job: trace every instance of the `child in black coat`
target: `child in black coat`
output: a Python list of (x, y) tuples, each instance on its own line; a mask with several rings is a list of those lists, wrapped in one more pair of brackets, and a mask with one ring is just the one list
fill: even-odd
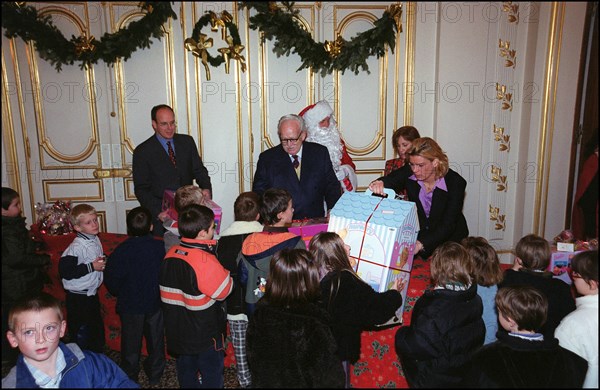
[(145, 338), (148, 355), (144, 363), (144, 368), (151, 385), (158, 384), (162, 376), (165, 366), (164, 320), (161, 305), (159, 286), (160, 267), (165, 255), (164, 243), (152, 235), (152, 217), (150, 211), (143, 207), (136, 207), (127, 214), (127, 227), (129, 238), (120, 244), (109, 257), (105, 271), (105, 284), (111, 294), (117, 297), (116, 310), (119, 314), (121, 321), (121, 367), (132, 380), (138, 382), (140, 354), (142, 347), (142, 338)]
[(485, 333), (485, 327), (482, 317), (483, 308), (481, 299), (477, 294), (477, 285), (472, 279), (473, 265), (465, 248), (454, 242), (445, 242), (434, 251), (431, 261), (431, 278), (434, 286), (433, 290), (426, 291), (422, 297), (418, 299), (413, 310), (410, 326), (398, 329), (395, 339), (395, 347), (408, 383), (410, 387), (457, 387), (463, 382), (465, 365), (477, 349), (483, 345)]
[(576, 309), (575, 302), (569, 285), (561, 280), (553, 278), (552, 273), (547, 271), (551, 256), (551, 250), (548, 241), (541, 237), (530, 233), (519, 240), (515, 249), (515, 258), (513, 268), (505, 271), (503, 281), (497, 285), (499, 289), (514, 286), (531, 286), (536, 288), (544, 294), (548, 301), (548, 311), (547, 320), (539, 330), (549, 340), (554, 337), (554, 331), (564, 317)]
[(476, 388), (581, 388), (587, 371), (587, 361), (578, 355), (559, 346), (557, 338), (548, 338), (538, 332), (547, 318), (548, 300), (539, 290), (528, 286), (519, 287), (506, 287), (499, 290), (495, 299), (501, 326), (505, 331), (498, 331), (498, 341), (484, 347), (474, 355), (467, 374), (465, 386)]
[(350, 388), (350, 364), (356, 363), (360, 356), (361, 332), (374, 326), (385, 322), (391, 318), (402, 303), (401, 292), (404, 286), (403, 278), (398, 278), (393, 290), (379, 293), (357, 276), (350, 263), (349, 254), (349, 248), (338, 234), (331, 232), (322, 232), (315, 235), (311, 240), (309, 246), (310, 251), (319, 270), (321, 279), (320, 283), (323, 307), (332, 315), (333, 325), (333, 332), (338, 345), (337, 354), (342, 361), (346, 374), (346, 388)]
[(247, 335), (247, 352), (253, 387), (264, 388), (342, 388), (344, 384), (344, 374), (340, 359), (335, 355), (336, 343), (330, 327), (330, 319), (328, 314), (318, 303), (320, 292), (318, 270), (310, 257), (310, 253), (304, 249), (294, 249), (286, 248), (274, 254), (270, 262), (269, 272), (264, 296), (258, 301), (255, 312), (249, 319)]
[(246, 334), (248, 323), (245, 307), (245, 289), (240, 285), (238, 271), (238, 256), (241, 251), (243, 242), (250, 234), (262, 231), (264, 227), (258, 221), (260, 217), (260, 198), (255, 192), (244, 192), (237, 197), (234, 206), (234, 212), (235, 222), (222, 232), (216, 248), (216, 255), (219, 261), (229, 272), (234, 281), (233, 290), (226, 300), (227, 318), (235, 356), (237, 377), (241, 387), (245, 388), (251, 386), (251, 378), (246, 357)]

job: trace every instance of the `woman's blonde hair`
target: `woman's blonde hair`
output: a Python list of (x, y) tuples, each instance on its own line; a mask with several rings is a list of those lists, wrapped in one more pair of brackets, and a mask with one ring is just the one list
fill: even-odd
[(437, 159), (439, 162), (436, 168), (436, 179), (445, 176), (449, 168), (449, 164), (447, 155), (435, 141), (427, 136), (415, 139), (412, 143), (412, 147), (408, 152), (409, 159), (412, 156), (419, 156), (427, 159), (431, 161)]

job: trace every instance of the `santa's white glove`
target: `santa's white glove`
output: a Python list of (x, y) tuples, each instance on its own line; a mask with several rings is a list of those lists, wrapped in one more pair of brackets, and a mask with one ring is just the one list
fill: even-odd
[(341, 179), (339, 174), (337, 175), (339, 182), (340, 180), (341, 185), (345, 192), (352, 192), (356, 191), (357, 185), (357, 178), (356, 174), (354, 170), (350, 165), (345, 164), (340, 166), (338, 173), (343, 173), (343, 177)]

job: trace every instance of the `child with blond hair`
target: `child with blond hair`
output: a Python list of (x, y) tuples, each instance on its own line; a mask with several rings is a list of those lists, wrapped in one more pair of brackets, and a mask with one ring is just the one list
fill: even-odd
[(66, 294), (66, 306), (69, 322), (68, 333), (71, 342), (75, 342), (83, 349), (88, 349), (98, 352), (103, 352), (105, 337), (103, 321), (101, 314), (99, 298), (97, 293), (103, 281), (103, 274), (106, 264), (106, 258), (98, 235), (99, 231), (99, 225), (96, 209), (89, 204), (79, 204), (71, 209), (70, 218), (76, 233), (76, 237), (63, 253), (59, 261), (58, 268)]
[(20, 355), (15, 366), (2, 381), (2, 388), (140, 388), (106, 355), (83, 350), (75, 343), (65, 344), (60, 341), (66, 331), (66, 322), (63, 318), (59, 300), (46, 293), (41, 293), (19, 300), (9, 313), (9, 330), (6, 335), (12, 347), (20, 349)]

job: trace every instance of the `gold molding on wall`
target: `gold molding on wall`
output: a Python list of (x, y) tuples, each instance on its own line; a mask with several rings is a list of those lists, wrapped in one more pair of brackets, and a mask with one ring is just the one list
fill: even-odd
[(516, 50), (510, 48), (510, 41), (502, 41), (502, 39), (499, 39), (499, 56), (505, 58), (505, 62), (504, 67), (511, 67), (514, 69), (516, 66)]
[[(58, 200), (67, 200), (88, 202), (95, 201), (101, 202), (105, 200), (103, 183), (101, 179), (87, 179), (63, 180), (47, 179), (49, 180), (42, 180), (44, 195), (47, 202), (52, 202)], [(52, 196), (52, 187), (56, 187), (61, 185), (68, 186), (77, 185), (75, 184), (80, 184), (84, 185), (95, 184), (97, 188), (96, 194), (83, 196), (69, 195), (68, 198), (62, 197)]]
[(491, 166), (491, 178), (492, 182), (496, 183), (496, 191), (501, 192), (507, 192), (508, 186), (507, 181), (507, 177), (506, 175), (502, 175), (502, 169), (499, 167), (492, 165)]
[(102, 232), (107, 232), (106, 219), (106, 211), (102, 211), (96, 210), (97, 218), (98, 216), (99, 227), (99, 231)]
[[(405, 11), (406, 19), (406, 28), (404, 32), (405, 36), (405, 58), (404, 81), (405, 85), (404, 96), (404, 116), (403, 121), (404, 125), (413, 125), (414, 105), (414, 95), (413, 91), (414, 75), (415, 46), (416, 30), (416, 2), (407, 2)], [(398, 110), (397, 103), (394, 108), (396, 113)], [(396, 76), (396, 84), (398, 83), (398, 79)], [(398, 127), (395, 120), (395, 127)]]
[[(91, 123), (91, 131), (90, 138), (87, 145), (82, 152), (76, 155), (70, 156), (60, 153), (52, 144), (46, 134), (46, 124), (42, 102), (38, 61), (38, 57), (32, 40), (25, 46), (28, 53), (33, 96), (40, 147), (39, 157), (41, 169), (56, 169), (56, 166), (46, 166), (43, 150), (50, 156), (57, 161), (71, 165), (61, 166), (61, 169), (95, 168), (101, 166), (101, 158), (98, 148), (98, 131), (96, 102), (96, 98), (90, 98), (89, 105), (89, 112)], [(87, 35), (89, 31), (89, 18), (88, 14), (87, 3), (82, 3), (86, 19), (85, 23), (81, 21), (78, 15), (66, 9), (53, 6), (44, 7), (38, 10), (38, 14), (41, 18), (46, 15), (53, 14), (61, 15), (70, 21), (78, 28), (80, 33)], [(84, 73), (90, 97), (95, 96), (94, 85), (95, 85), (93, 68), (89, 66)], [(98, 163), (95, 165), (74, 165), (90, 157), (95, 151), (98, 156)]]
[[(2, 68), (2, 82), (4, 86), (2, 89), (2, 105), (1, 109), (2, 115), (2, 139), (7, 141), (3, 146), (3, 152), (7, 153), (5, 160), (7, 165), (5, 173), (10, 174), (11, 180), (8, 181), (8, 186), (23, 196), (19, 178), (21, 178), (15, 139), (15, 131), (12, 116), (12, 111), (8, 94), (8, 78), (5, 70), (7, 70), (4, 57), (4, 51), (2, 51), (2, 56), (1, 60)], [(14, 167), (9, 171), (8, 166)]]
[[(276, 144), (271, 140), (268, 129), (268, 120), (266, 102), (265, 104), (266, 95), (265, 91), (269, 90), (266, 84), (267, 74), (266, 70), (267, 66), (267, 42), (262, 39), (263, 34), (258, 31), (259, 47), (259, 82), (263, 92), (260, 95), (259, 104), (261, 115), (261, 133), (260, 146), (262, 152), (280, 143), (278, 139)], [(314, 12), (315, 4), (309, 5), (304, 5), (296, 3), (295, 6), (296, 9), (307, 9), (311, 11), (311, 21), (309, 22), (299, 14), (297, 20), (301, 22), (314, 39), (315, 29), (314, 18), (315, 20)], [(313, 89), (312, 84), (314, 79), (312, 69), (306, 69), (305, 72), (307, 81), (307, 85), (310, 85), (310, 89), (306, 92), (308, 93)], [(247, 12), (247, 18), (250, 16)], [(249, 22), (247, 19), (247, 25)]]
[[(124, 79), (123, 60), (120, 59), (114, 63), (114, 70), (116, 85), (117, 106), (120, 113), (119, 118), (119, 135), (121, 143), (121, 159), (123, 167), (127, 167), (126, 158), (126, 151), (133, 153), (135, 146), (128, 135), (127, 126), (127, 114), (125, 104), (126, 85)], [(162, 25), (164, 35), (161, 41), (165, 50), (166, 60), (167, 64), (165, 65), (166, 77), (168, 82), (167, 89), (169, 103), (177, 116), (177, 109), (175, 101), (175, 87), (173, 67), (173, 62), (174, 55), (171, 18), (166, 25)], [(131, 5), (126, 3), (109, 3), (110, 17), (111, 28), (113, 32), (126, 26), (133, 19), (137, 17), (142, 17), (147, 13), (140, 11), (138, 7), (125, 13), (115, 22), (115, 7)]]
[(128, 201), (134, 201), (138, 199), (135, 195), (134, 191), (133, 178), (124, 178), (123, 180), (125, 195), (125, 200)]
[(507, 18), (509, 23), (513, 23), (518, 24), (519, 22), (519, 4), (515, 4), (514, 5), (512, 1), (506, 1), (508, 2), (503, 2), (502, 11), (507, 13)]
[(493, 128), (494, 140), (500, 143), (498, 150), (500, 152), (504, 151), (508, 153), (510, 150), (510, 135), (505, 135), (504, 132), (505, 128), (497, 126), (494, 123)]
[(565, 9), (565, 2), (553, 2), (552, 4), (547, 45), (546, 62), (541, 108), (539, 150), (537, 164), (537, 180), (535, 192), (534, 215), (533, 233), (539, 235), (543, 235), (546, 222), (548, 191), (552, 144), (552, 137), (554, 129), (554, 120), (560, 58)]
[[(23, 92), (20, 73), (20, 67), (17, 56), (15, 41), (14, 38), (10, 40), (10, 51), (14, 72), (16, 88), (22, 135), (25, 143), (25, 164), (27, 172), (31, 172), (31, 150), (25, 113), (25, 108), (23, 96)], [(34, 215), (35, 206), (36, 202), (35, 195), (33, 191), (33, 184), (31, 180), (31, 175), (27, 174), (27, 183), (29, 191), (30, 207), (29, 211), (32, 216)], [(19, 193), (22, 194), (22, 189), (19, 182)]]
[(505, 231), (506, 227), (506, 215), (504, 214), (500, 214), (500, 209), (497, 207), (493, 207), (490, 203), (489, 208), (489, 218), (490, 220), (495, 222), (495, 226), (494, 229), (496, 230), (500, 230)]
[[(353, 160), (358, 161), (370, 161), (378, 159), (385, 159), (385, 138), (387, 125), (386, 120), (387, 96), (387, 78), (388, 52), (389, 48), (385, 47), (385, 55), (378, 60), (379, 68), (379, 122), (375, 133), (371, 142), (367, 145), (361, 148), (351, 145), (346, 139), (345, 143), (348, 152), (353, 155)], [(342, 36), (345, 29), (349, 24), (356, 20), (365, 20), (373, 24), (378, 18), (371, 13), (362, 11), (362, 9), (386, 10), (388, 6), (367, 6), (361, 5), (361, 11), (352, 12), (347, 15), (338, 23), (337, 21), (338, 17), (337, 13), (339, 9), (357, 9), (352, 5), (336, 5), (334, 8), (334, 37)], [(340, 98), (340, 71), (333, 71), (335, 93), (334, 110), (337, 121), (341, 124), (343, 121), (339, 106)], [(355, 156), (365, 156), (375, 151), (380, 145), (384, 145), (382, 150), (383, 156), (366, 158), (354, 157)]]

